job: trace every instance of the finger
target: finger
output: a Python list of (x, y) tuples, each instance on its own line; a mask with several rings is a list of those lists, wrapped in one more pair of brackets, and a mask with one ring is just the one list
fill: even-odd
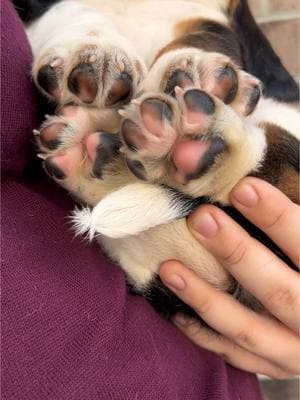
[(233, 205), (248, 219), (267, 234), (289, 257), (299, 268), (300, 246), (300, 207), (294, 203), (280, 191), (266, 182), (258, 179), (249, 177), (241, 181), (234, 189), (231, 194), (231, 200)]
[(300, 283), (300, 278), (298, 273), (289, 268), (269, 250), (253, 238), (228, 216), (221, 210), (216, 207), (209, 205), (205, 205), (199, 209), (190, 217), (188, 222), (191, 232), (202, 245), (217, 258), (220, 262), (236, 279), (243, 287), (251, 293), (275, 316), (286, 325), (298, 333), (299, 321), (300, 297), (299, 293)]
[(170, 261), (162, 265), (160, 271), (160, 276), (163, 282), (187, 304), (193, 308), (209, 326), (235, 343), (246, 350), (274, 362), (285, 369), (287, 365), (293, 371), (299, 371), (299, 340), (296, 334), (291, 331), (282, 324), (273, 319), (267, 317), (256, 313), (240, 304), (231, 296), (226, 293), (219, 291), (200, 278), (193, 272), (177, 261)]
[(174, 320), (175, 325), (195, 344), (215, 353), (216, 353), (228, 363), (238, 368), (254, 373), (266, 375), (274, 379), (286, 379), (294, 375), (294, 374), (284, 370), (275, 364), (265, 359), (243, 349), (235, 344), (224, 336), (221, 336), (209, 329), (202, 326), (194, 320), (186, 318), (180, 315), (177, 315)]

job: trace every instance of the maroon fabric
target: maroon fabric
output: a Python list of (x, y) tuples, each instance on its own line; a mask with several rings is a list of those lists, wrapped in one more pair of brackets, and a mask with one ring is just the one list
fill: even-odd
[(7, 0), (2, 0), (2, 51), (3, 59), (1, 75), (3, 90), (2, 143), (5, 172), (2, 184), (2, 398), (9, 400), (47, 400), (142, 399), (227, 400), (231, 399), (256, 400), (261, 398), (255, 377), (230, 367), (214, 355), (194, 346), (171, 324), (161, 319), (142, 298), (127, 293), (123, 274), (120, 269), (112, 265), (102, 256), (98, 247), (89, 245), (74, 237), (66, 217), (73, 205), (65, 193), (44, 177), (40, 178), (23, 169), (30, 161), (30, 147), (31, 129), (37, 124), (36, 99), (28, 77), (30, 53), (21, 25)]
[(30, 156), (30, 143), (32, 132), (32, 126), (37, 124), (37, 98), (33, 87), (30, 81), (30, 50), (29, 43), (25, 40), (24, 35), (23, 28), (20, 24), (18, 17), (15, 13), (10, 12), (9, 19), (7, 17), (7, 1), (1, 3), (2, 12), (1, 21), (1, 39), (2, 43), (1, 60), (1, 77), (2, 81), (1, 90), (1, 98), (2, 102), (1, 113), (2, 144), (1, 149), (1, 164), (2, 172), (11, 173), (20, 173), (28, 161)]

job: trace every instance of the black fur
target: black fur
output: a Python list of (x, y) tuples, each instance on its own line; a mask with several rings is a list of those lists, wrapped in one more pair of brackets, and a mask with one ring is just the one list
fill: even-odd
[(183, 302), (171, 291), (163, 284), (159, 276), (157, 274), (143, 292), (137, 292), (137, 294), (141, 294), (154, 308), (155, 310), (165, 318), (168, 319), (172, 318), (175, 314), (180, 313), (185, 315), (191, 317), (199, 319), (199, 317), (194, 310)]
[(177, 219), (186, 217), (194, 211), (201, 205), (205, 204), (210, 203), (209, 198), (205, 196), (196, 198), (190, 196), (180, 192), (175, 189), (164, 185), (160, 186), (165, 189), (170, 202), (170, 206), (177, 211)]
[(240, 0), (232, 15), (232, 27), (240, 43), (242, 54), (243, 62), (245, 70), (257, 77), (262, 81), (264, 88), (263, 93), (266, 97), (270, 97), (285, 102), (293, 102), (299, 100), (299, 87), (295, 81), (283, 65), (281, 61), (272, 48), (270, 43), (257, 25), (250, 11), (247, 0)]
[(33, 21), (41, 16), (54, 4), (60, 1), (61, 0), (12, 0), (13, 4), (20, 17), (23, 22), (28, 23)]
[(242, 64), (242, 56), (240, 47), (235, 34), (231, 29), (219, 23), (209, 20), (203, 22), (202, 20), (198, 23), (196, 22), (191, 28), (189, 33), (180, 38), (181, 45), (185, 45), (188, 47), (193, 47), (202, 49), (208, 52), (217, 52), (226, 55), (240, 67)]
[(264, 161), (259, 170), (250, 175), (266, 180), (272, 185), (277, 186), (279, 180), (283, 170), (289, 168), (293, 169), (295, 172), (299, 173), (300, 160), (300, 156), (299, 152), (300, 148), (299, 140), (288, 132), (274, 125), (268, 124), (267, 131), (272, 129), (272, 140), (271, 144), (267, 134), (268, 146), (264, 159)]

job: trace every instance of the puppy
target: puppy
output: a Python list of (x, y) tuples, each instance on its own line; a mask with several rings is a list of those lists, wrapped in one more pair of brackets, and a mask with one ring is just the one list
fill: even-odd
[[(78, 232), (97, 238), (108, 255), (123, 268), (133, 289), (151, 302), (167, 318), (179, 311), (194, 316), (194, 312), (163, 286), (158, 276), (159, 265), (165, 260), (177, 258), (218, 289), (227, 291), (252, 308), (261, 307), (224, 270), (214, 257), (198, 244), (187, 228), (185, 217), (201, 204), (211, 202), (223, 207), (241, 223), (246, 222), (229, 207), (229, 192), (242, 177), (252, 175), (267, 180), (288, 195), (294, 202), (298, 202), (300, 114), (286, 103), (298, 100), (299, 89), (257, 26), (245, 0), (185, 1), (84, 1), (66, 1), (47, 7), (45, 2), (32, 2), (31, 9), (22, 9), (24, 19), (39, 17), (29, 24), (27, 31), (34, 55), (32, 75), (37, 86), (49, 100), (58, 104), (58, 115), (48, 117), (35, 134), (46, 172), (81, 203), (90, 207), (75, 211), (73, 218)], [(266, 237), (248, 224), (249, 231), (293, 266)]]

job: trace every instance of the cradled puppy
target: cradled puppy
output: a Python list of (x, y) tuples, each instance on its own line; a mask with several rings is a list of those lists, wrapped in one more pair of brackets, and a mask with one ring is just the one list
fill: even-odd
[[(193, 315), (193, 311), (183, 304), (162, 285), (157, 275), (160, 264), (167, 259), (178, 259), (216, 287), (231, 293), (252, 307), (257, 306), (206, 250), (199, 245), (189, 232), (184, 218), (200, 204), (213, 201), (223, 207), (228, 205), (230, 191), (241, 178), (250, 174), (267, 180), (281, 189), (294, 201), (298, 202), (299, 154), (299, 113), (289, 106), (272, 100), (293, 101), (298, 98), (298, 88), (254, 22), (246, 1), (153, 1), (127, 2), (90, 2), (63, 2), (56, 5), (29, 26), (28, 33), (34, 53), (33, 78), (43, 93), (59, 104), (60, 110), (57, 116), (48, 117), (36, 134), (46, 171), (80, 201), (94, 207), (75, 212), (74, 219), (78, 231), (98, 238), (108, 255), (121, 265), (134, 289), (143, 295), (161, 312), (168, 317), (179, 311)], [(262, 235), (262, 241), (283, 257), (279, 250)], [(256, 231), (251, 226), (251, 234), (262, 234)], [(262, 89), (264, 97), (259, 101)]]

